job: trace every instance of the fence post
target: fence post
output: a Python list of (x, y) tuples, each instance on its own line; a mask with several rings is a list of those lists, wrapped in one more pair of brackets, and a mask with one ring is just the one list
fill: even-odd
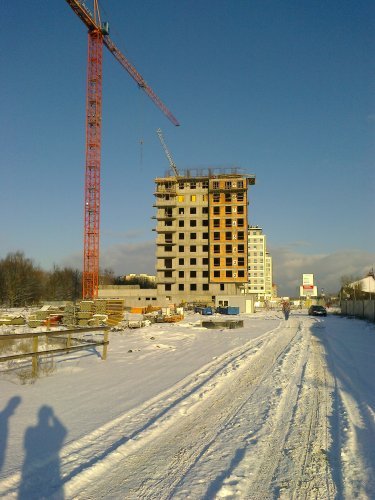
[(105, 330), (104, 333), (104, 341), (103, 350), (102, 359), (105, 360), (106, 360), (107, 356), (108, 337), (108, 330)]
[(35, 377), (37, 376), (38, 370), (38, 335), (35, 335), (33, 338), (33, 354), (34, 352), (32, 359), (32, 376)]
[(70, 348), (71, 346), (71, 334), (68, 334), (66, 345), (67, 348)]

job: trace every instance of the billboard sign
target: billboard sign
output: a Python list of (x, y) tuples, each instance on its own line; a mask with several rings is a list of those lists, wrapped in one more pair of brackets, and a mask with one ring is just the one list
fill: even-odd
[(317, 295), (317, 287), (315, 286), (300, 286), (300, 296), (303, 297), (316, 297)]
[(303, 283), (302, 281), (303, 286), (313, 286), (314, 284), (313, 274), (303, 274)]

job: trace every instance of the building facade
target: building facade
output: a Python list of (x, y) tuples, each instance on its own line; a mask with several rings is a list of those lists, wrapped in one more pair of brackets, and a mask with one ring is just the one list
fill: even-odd
[(132, 274), (125, 275), (124, 274), (123, 279), (125, 282), (135, 280), (143, 280), (147, 281), (151, 283), (155, 283), (156, 281), (156, 276), (142, 273), (140, 274), (136, 274), (132, 273)]
[(267, 300), (273, 298), (273, 266), (272, 257), (268, 251), (266, 251), (265, 262), (265, 297)]
[(195, 176), (188, 171), (177, 177), (169, 176), (155, 179), (155, 188), (156, 228), (156, 275), (158, 294), (174, 302), (212, 302), (218, 294), (236, 294), (239, 286), (248, 281), (247, 246), (248, 186), (255, 184), (255, 176), (237, 173), (233, 168), (230, 172), (213, 173), (213, 171), (197, 172)]
[(267, 252), (266, 238), (261, 227), (257, 226), (249, 226), (248, 229), (247, 241), (248, 245), (248, 274), (247, 293), (252, 293), (257, 295), (258, 300), (267, 300), (273, 298), (272, 281), (272, 275), (273, 271), (272, 266), (272, 258), (269, 252)]

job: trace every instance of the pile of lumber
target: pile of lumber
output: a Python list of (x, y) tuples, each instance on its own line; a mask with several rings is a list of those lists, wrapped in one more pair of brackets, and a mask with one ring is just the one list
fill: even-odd
[(95, 308), (95, 314), (107, 314), (107, 300), (103, 299), (97, 299), (94, 304)]
[(63, 320), (63, 324), (66, 326), (70, 327), (70, 328), (76, 325), (76, 319), (75, 315), (76, 307), (72, 302), (70, 302), (66, 304), (64, 311)]
[(40, 326), (48, 326), (50, 325), (55, 326), (63, 321), (64, 311), (59, 307), (48, 305), (44, 305), (38, 310), (33, 314), (29, 316), (27, 323), (29, 327), (34, 328)]
[(184, 316), (179, 314), (173, 314), (175, 315), (162, 316), (163, 319), (162, 322), (171, 323), (179, 322), (180, 321), (184, 319)]
[(12, 314), (2, 314), (0, 317), (0, 325), (14, 325), (16, 326), (25, 324), (25, 319), (22, 315)]
[[(75, 304), (71, 302), (66, 303), (64, 308), (57, 308), (53, 306), (44, 306), (28, 318), (28, 326), (32, 327), (45, 326), (55, 326), (58, 317), (59, 323), (70, 328), (76, 326), (83, 327), (108, 325), (113, 326), (117, 325), (123, 320), (124, 314), (124, 300), (118, 299), (99, 299), (95, 300), (83, 300)], [(4, 318), (4, 324), (25, 324), (23, 323), (10, 323), (10, 320)]]
[(107, 299), (106, 309), (106, 313), (108, 316), (107, 324), (110, 326), (115, 326), (119, 324), (123, 320), (124, 316), (124, 300), (120, 299)]
[(74, 315), (75, 324), (81, 327), (106, 325), (113, 326), (118, 325), (123, 320), (124, 306), (124, 301), (115, 299), (98, 299), (94, 300), (84, 300), (78, 303), (74, 310), (76, 311), (69, 313)]

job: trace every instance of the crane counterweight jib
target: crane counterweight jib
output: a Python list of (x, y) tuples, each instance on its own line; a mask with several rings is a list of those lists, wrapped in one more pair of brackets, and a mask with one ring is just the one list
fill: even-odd
[(77, 0), (66, 0), (66, 1), (72, 9), (90, 30), (97, 30), (101, 31), (101, 27), (94, 19), (94, 17), (90, 10), (87, 8), (85, 4)]

